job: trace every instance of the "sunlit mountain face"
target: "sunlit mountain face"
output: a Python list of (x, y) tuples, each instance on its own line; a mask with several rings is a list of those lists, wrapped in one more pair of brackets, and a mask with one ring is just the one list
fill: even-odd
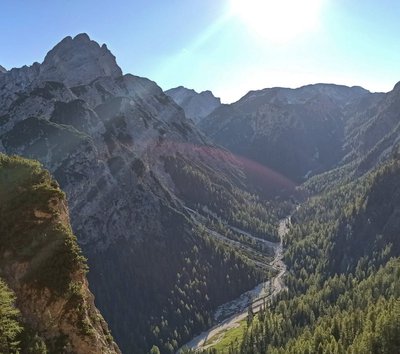
[[(296, 195), (294, 183), (282, 175), (216, 146), (187, 119), (183, 110), (152, 81), (128, 74), (123, 75), (113, 56), (105, 45), (100, 46), (84, 33), (74, 37), (66, 37), (48, 53), (43, 63), (10, 71), (0, 77), (4, 89), (1, 93), (3, 101), (1, 139), (3, 152), (39, 160), (54, 176), (67, 195), (72, 225), (90, 268), (88, 278), (98, 306), (108, 322), (121, 350), (125, 352), (145, 352), (152, 342), (167, 351), (185, 342), (195, 333), (213, 324), (212, 312), (219, 306), (253, 287), (271, 273), (269, 269), (256, 267), (258, 257), (272, 253), (266, 249), (258, 250), (249, 240), (246, 252), (242, 252), (241, 233), (250, 232), (259, 238), (274, 241), (278, 240), (275, 224), (290, 204), (278, 196)], [(221, 225), (216, 238), (209, 234), (217, 221)], [(277, 199), (263, 199), (255, 194), (260, 191)], [(165, 329), (156, 336), (153, 332), (155, 327)], [(175, 330), (177, 334), (176, 339), (167, 339)], [(196, 320), (191, 317), (192, 310), (199, 314)]]
[(6, 1), (2, 6), (0, 83), (0, 353), (250, 354), (255, 353), (400, 353), (400, 249), (399, 236), (400, 184), (400, 97), (398, 43), (400, 5), (365, 1), (362, 5), (328, 0), (282, 1), (237, 0), (176, 2), (155, 1), (56, 3), (43, 7)]

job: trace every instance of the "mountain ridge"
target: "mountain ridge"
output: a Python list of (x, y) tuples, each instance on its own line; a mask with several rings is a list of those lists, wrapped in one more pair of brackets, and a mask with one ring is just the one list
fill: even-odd
[(378, 104), (384, 94), (372, 93), (358, 86), (352, 87), (330, 84), (314, 84), (300, 87), (296, 89), (274, 88), (250, 92), (233, 104), (221, 106), (200, 122), (199, 128), (216, 143), (225, 147), (231, 151), (252, 159), (277, 170), (286, 176), (298, 182), (302, 182), (312, 174), (317, 174), (330, 169), (339, 164), (345, 155), (343, 150), (347, 137), (360, 122), (363, 114), (356, 120), (352, 119), (354, 110), (365, 111)]
[(179, 105), (184, 109), (185, 113), (188, 118), (193, 120), (196, 125), (203, 119), (222, 104), (220, 98), (215, 97), (211, 91), (207, 90), (199, 93), (192, 89), (188, 89), (182, 86), (166, 90), (165, 93), (175, 101)]

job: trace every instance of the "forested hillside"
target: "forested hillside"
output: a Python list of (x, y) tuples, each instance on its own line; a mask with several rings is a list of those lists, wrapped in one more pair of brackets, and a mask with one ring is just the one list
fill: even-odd
[[(284, 260), (289, 270), (285, 278), (287, 290), (276, 299), (247, 326), (244, 334), (223, 349), (230, 353), (395, 353), (400, 352), (400, 327), (398, 318), (399, 302), (400, 247), (399, 243), (400, 189), (399, 135), (398, 131), (399, 113), (399, 84), (388, 94), (371, 94), (352, 88), (347, 90), (342, 88), (316, 85), (312, 89), (321, 91), (312, 99), (322, 110), (315, 116), (321, 118), (328, 113), (321, 125), (326, 128), (335, 121), (342, 134), (334, 139), (338, 145), (328, 143), (330, 149), (337, 152), (338, 159), (323, 173), (317, 174), (299, 187), (309, 197), (291, 217), (291, 229), (284, 242), (286, 250)], [(285, 124), (302, 111), (295, 101), (304, 99), (300, 93), (310, 93), (310, 86), (293, 91), (282, 89), (266, 90), (250, 93), (240, 101), (228, 107), (221, 107), (201, 123), (219, 127), (215, 134), (217, 141), (232, 143), (233, 148), (241, 148), (242, 144), (235, 145), (237, 140), (217, 134), (226, 134), (230, 129), (239, 134), (236, 124), (244, 124), (244, 116), (248, 120), (262, 117), (264, 123), (269, 122), (285, 107), (287, 113), (293, 108), (295, 114), (280, 115), (279, 124)], [(335, 103), (338, 110), (329, 116), (328, 105), (322, 108), (321, 96), (329, 97), (330, 104)], [(264, 134), (271, 134), (269, 141), (274, 141), (273, 132), (280, 125), (271, 125)], [(300, 124), (305, 124), (310, 117), (299, 117)], [(270, 152), (269, 142), (260, 146)], [(255, 156), (264, 158), (260, 150)], [(302, 169), (308, 162), (301, 160)], [(320, 130), (319, 138), (327, 133)], [(335, 97), (333, 92), (344, 94)], [(310, 105), (307, 99), (302, 105)], [(282, 166), (289, 162), (285, 159)]]
[(285, 261), (290, 271), (285, 280), (289, 291), (280, 295), (271, 306), (260, 313), (246, 331), (242, 343), (235, 342), (225, 351), (231, 353), (395, 353), (400, 352), (400, 269), (399, 226), (400, 182), (398, 178), (400, 171), (400, 160), (395, 156), (386, 163), (368, 174), (350, 183), (338, 183), (335, 189), (312, 198), (299, 209), (292, 218), (292, 226), (285, 242), (286, 248)]

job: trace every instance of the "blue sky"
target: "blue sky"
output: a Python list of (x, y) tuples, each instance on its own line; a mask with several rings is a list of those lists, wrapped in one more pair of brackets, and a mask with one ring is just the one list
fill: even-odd
[[(100, 44), (106, 43), (124, 72), (147, 77), (155, 81), (164, 89), (182, 85), (200, 91), (210, 89), (225, 102), (230, 102), (238, 99), (250, 90), (276, 86), (297, 87), (308, 83), (325, 82), (352, 85), (360, 85), (372, 91), (389, 91), (400, 78), (400, 0), (285, 0), (287, 9), (275, 9), (278, 0), (253, 0), (132, 0), (128, 1), (82, 0), (2, 0), (0, 10), (0, 64), (8, 69), (43, 60), (46, 53), (65, 36), (86, 32)], [(318, 2), (318, 12), (308, 8), (309, 4)], [(291, 1), (302, 4), (301, 8), (291, 6)], [(287, 32), (289, 38), (278, 38), (281, 34)], [(315, 25), (307, 26), (312, 21)]]

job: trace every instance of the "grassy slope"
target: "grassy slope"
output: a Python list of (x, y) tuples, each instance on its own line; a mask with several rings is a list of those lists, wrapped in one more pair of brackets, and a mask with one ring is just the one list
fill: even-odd
[[(59, 189), (58, 185), (42, 167), (38, 162), (28, 160), (17, 157), (8, 157), (0, 154), (0, 198), (2, 202), (0, 209), (0, 251), (9, 250), (9, 257), (4, 257), (0, 260), (0, 264), (8, 263), (12, 260), (21, 262), (28, 261), (32, 262), (32, 267), (25, 279), (27, 283), (33, 283), (38, 286), (45, 286), (60, 294), (65, 293), (71, 282), (71, 274), (80, 269), (84, 270), (86, 266), (84, 259), (73, 235), (68, 223), (55, 222), (60, 212), (58, 203), (64, 201), (64, 193)], [(37, 221), (36, 215), (44, 215), (41, 219)]]

